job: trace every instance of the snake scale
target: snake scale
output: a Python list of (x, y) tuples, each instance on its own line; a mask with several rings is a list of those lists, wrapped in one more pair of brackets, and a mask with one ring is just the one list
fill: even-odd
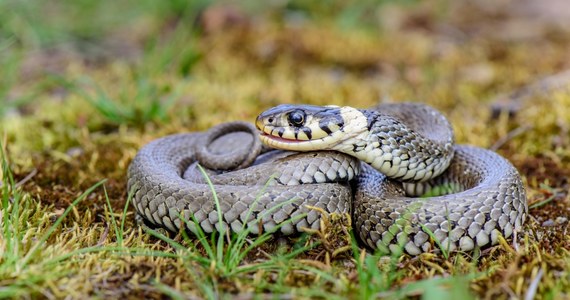
[[(411, 255), (440, 250), (467, 251), (496, 244), (500, 235), (508, 237), (521, 230), (528, 212), (527, 200), (519, 173), (507, 160), (492, 151), (467, 145), (455, 145), (452, 127), (442, 114), (429, 106), (414, 103), (382, 104), (371, 109), (361, 110), (349, 107), (297, 105), (279, 105), (257, 116), (256, 127), (246, 122), (223, 123), (207, 131), (171, 135), (153, 141), (141, 148), (130, 165), (128, 172), (128, 184), (137, 213), (149, 223), (176, 231), (185, 228), (195, 233), (199, 225), (206, 233), (228, 228), (236, 232), (247, 230), (253, 234), (269, 231), (279, 231), (287, 235), (319, 226), (320, 212), (310, 207), (316, 207), (330, 213), (351, 213), (356, 233), (365, 244), (386, 253), (404, 251)], [(197, 165), (206, 169), (209, 184)], [(214, 199), (213, 188), (219, 201), (219, 214)]]

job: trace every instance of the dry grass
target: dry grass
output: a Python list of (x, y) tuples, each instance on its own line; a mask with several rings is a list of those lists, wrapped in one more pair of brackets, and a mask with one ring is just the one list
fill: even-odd
[[(250, 10), (220, 5), (209, 7), (196, 22), (196, 7), (124, 3), (120, 9), (106, 2), (96, 7), (71, 6), (76, 18), (57, 4), (40, 16), (33, 8), (10, 1), (0, 5), (15, 14), (0, 16), (5, 22), (0, 31), (10, 38), (0, 42), (0, 86), (5, 103), (1, 110), (0, 125), (8, 161), (3, 171), (2, 237), (0, 247), (0, 297), (95, 298), (143, 297), (150, 298), (337, 298), (466, 297), (470, 294), (486, 299), (535, 297), (539, 299), (570, 298), (570, 240), (569, 236), (570, 194), (570, 97), (566, 88), (531, 95), (513, 117), (503, 114), (493, 119), (490, 99), (570, 67), (567, 51), (570, 41), (554, 30), (528, 40), (503, 40), (483, 27), (454, 20), (455, 6), (441, 0), (435, 5), (386, 5), (377, 11), (361, 14), (365, 25), (353, 25), (350, 13), (338, 14), (320, 6), (305, 6), (294, 1), (287, 7), (269, 6)], [(140, 146), (165, 134), (204, 129), (225, 120), (252, 120), (262, 110), (280, 103), (334, 104), (367, 107), (382, 101), (422, 101), (444, 111), (454, 126), (458, 141), (485, 147), (494, 146), (519, 169), (524, 178), (531, 210), (524, 234), (480, 253), (455, 254), (447, 258), (432, 254), (381, 258), (363, 250), (351, 238), (348, 216), (331, 216), (323, 221), (323, 229), (308, 236), (289, 238), (276, 236), (248, 252), (238, 266), (232, 267), (214, 256), (228, 254), (228, 240), (220, 247), (216, 238), (206, 244), (180, 236), (151, 235), (135, 224), (132, 208), (127, 205), (126, 168)], [(105, 178), (105, 182), (81, 199), (81, 194)], [(106, 16), (108, 22), (95, 27), (97, 17)], [(60, 18), (76, 25), (74, 30), (61, 24)], [(367, 12), (367, 5), (344, 8)], [(128, 10), (132, 13), (124, 17), (110, 13)], [(482, 13), (477, 20), (482, 24), (490, 19)], [(214, 257), (208, 256), (208, 244), (213, 248)], [(15, 176), (11, 184), (7, 166)], [(63, 29), (63, 37), (54, 33)]]

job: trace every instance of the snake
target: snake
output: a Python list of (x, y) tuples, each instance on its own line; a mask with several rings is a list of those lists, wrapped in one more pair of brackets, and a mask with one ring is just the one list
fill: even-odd
[(143, 146), (134, 157), (128, 169), (128, 187), (137, 214), (149, 225), (162, 227), (175, 232), (182, 230), (210, 232), (227, 230), (251, 234), (278, 233), (289, 235), (320, 228), (322, 213), (350, 214), (354, 231), (362, 243), (383, 253), (406, 253), (413, 256), (428, 252), (457, 251), (467, 252), (495, 245), (503, 238), (509, 238), (521, 231), (528, 213), (528, 206), (524, 186), (519, 172), (508, 160), (493, 151), (473, 146), (455, 144), (452, 126), (442, 113), (430, 106), (418, 103), (393, 103), (362, 110), (347, 106), (279, 105), (260, 113), (253, 124), (241, 121), (222, 123), (206, 131), (174, 134), (157, 139)]

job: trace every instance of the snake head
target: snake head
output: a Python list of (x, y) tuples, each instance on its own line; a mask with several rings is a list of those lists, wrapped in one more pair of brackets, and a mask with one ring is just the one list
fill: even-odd
[[(261, 113), (256, 120), (256, 126), (261, 132), (261, 139), (263, 143), (272, 147), (285, 150), (304, 151), (331, 149), (336, 145), (355, 133), (362, 132), (362, 129), (356, 130), (358, 126), (366, 128), (366, 119), (359, 110), (349, 107), (327, 106), (299, 105), (290, 105), (286, 104), (274, 107)], [(348, 134), (345, 132), (347, 128), (351, 129)]]

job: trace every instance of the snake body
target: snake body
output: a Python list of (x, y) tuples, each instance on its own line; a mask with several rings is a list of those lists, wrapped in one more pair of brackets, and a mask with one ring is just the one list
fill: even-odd
[[(441, 113), (430, 107), (418, 104), (391, 104), (364, 111), (348, 107), (279, 106), (262, 113), (255, 122), (261, 133), (261, 140), (255, 127), (245, 122), (224, 123), (208, 131), (173, 135), (158, 139), (142, 147), (128, 169), (128, 184), (137, 213), (150, 223), (176, 231), (185, 228), (195, 232), (199, 226), (206, 232), (228, 228), (237, 232), (245, 230), (254, 234), (277, 230), (285, 234), (300, 232), (305, 228), (318, 228), (320, 213), (310, 207), (317, 207), (327, 212), (352, 213), (357, 234), (364, 243), (385, 252), (398, 252), (402, 250), (412, 255), (439, 249), (468, 251), (498, 243), (499, 234), (507, 238), (521, 230), (528, 211), (525, 193), (519, 173), (506, 159), (491, 151), (476, 147), (453, 144), (453, 130)], [(207, 172), (209, 183), (197, 167), (198, 163), (209, 168)], [(294, 152), (269, 150), (261, 145), (260, 140), (268, 146)], [(417, 197), (426, 194), (435, 194), (430, 197)], [(217, 207), (212, 190), (219, 201)]]

